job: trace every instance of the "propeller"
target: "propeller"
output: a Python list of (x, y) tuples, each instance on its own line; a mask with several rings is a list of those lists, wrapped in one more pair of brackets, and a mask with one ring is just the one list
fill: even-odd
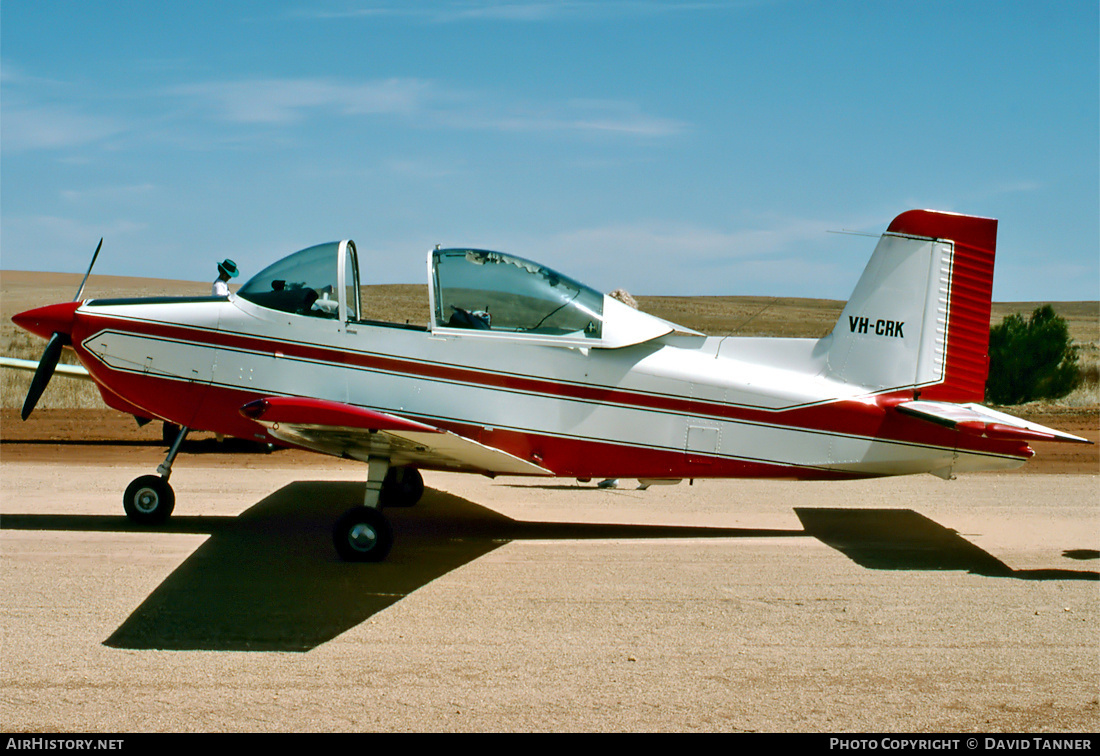
[(26, 420), (30, 415), (48, 384), (56, 368), (63, 348), (71, 342), (69, 335), (55, 331), (49, 340), (34, 375), (21, 412), (21, 419)]
[[(21, 411), (21, 419), (26, 420), (32, 413), (54, 373), (64, 347), (71, 344), (71, 334), (64, 330), (53, 330), (35, 372)], [(70, 305), (50, 306), (16, 316), (16, 321), (38, 320), (40, 322), (49, 322), (53, 320), (58, 329), (68, 326), (71, 331), (71, 319), (75, 313), (75, 308)], [(90, 264), (71, 303), (76, 303), (82, 295), (86, 283), (103, 244), (103, 237), (97, 246)]]

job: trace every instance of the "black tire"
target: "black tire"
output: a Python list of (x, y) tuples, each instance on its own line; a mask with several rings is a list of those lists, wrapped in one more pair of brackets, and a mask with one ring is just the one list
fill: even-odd
[(175, 499), (173, 490), (167, 481), (157, 475), (146, 475), (133, 480), (126, 489), (123, 502), (125, 511), (130, 520), (136, 523), (145, 525), (162, 523), (168, 519), (174, 509)]
[(385, 507), (412, 507), (420, 500), (424, 491), (424, 484), (422, 476), (416, 468), (410, 467), (396, 467), (389, 470), (383, 482), (383, 486), (380, 495), (380, 504)]
[(340, 557), (345, 561), (358, 562), (378, 562), (385, 559), (394, 543), (392, 530), (385, 516), (377, 509), (361, 506), (350, 510), (339, 518), (333, 529), (333, 538), (335, 547)]

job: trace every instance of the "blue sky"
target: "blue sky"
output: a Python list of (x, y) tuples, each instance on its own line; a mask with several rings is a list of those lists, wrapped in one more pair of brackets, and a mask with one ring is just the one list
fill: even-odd
[(999, 301), (1100, 299), (1100, 30), (1096, 0), (820, 2), (796, 0), (401, 2), (394, 0), (101, 2), (6, 0), (0, 12), (0, 268), (83, 272), (99, 237), (106, 237), (96, 272), (206, 281), (215, 278), (215, 261), (231, 256), (247, 276), (295, 249), (339, 238), (356, 239), (365, 282), (424, 282), (426, 251), (436, 244), (497, 249), (532, 258), (606, 291), (621, 286), (636, 294), (748, 294), (847, 298), (875, 244), (873, 239), (828, 231), (879, 233), (900, 212), (921, 206), (1000, 219), (995, 295)]

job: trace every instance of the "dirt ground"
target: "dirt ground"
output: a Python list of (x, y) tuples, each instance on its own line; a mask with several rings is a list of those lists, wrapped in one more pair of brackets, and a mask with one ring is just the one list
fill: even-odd
[[(426, 473), (426, 496), (415, 509), (387, 511), (397, 539), (387, 563), (367, 566), (339, 562), (330, 543), (331, 523), (362, 497), (364, 470), (359, 463), (193, 435), (172, 471), (177, 508), (169, 523), (153, 529), (132, 526), (122, 513), (121, 493), (132, 478), (152, 473), (166, 453), (157, 422), (139, 428), (132, 418), (62, 395), (55, 379), (29, 422), (18, 420), (25, 384), (5, 383), (0, 428), (0, 729), (9, 732), (479, 732), (1096, 732), (1100, 723), (1100, 445), (1034, 444), (1037, 456), (1016, 472), (967, 475), (949, 483), (928, 475), (854, 482), (700, 481), (639, 491), (631, 480), (610, 491), (578, 483)], [(816, 336), (836, 318), (837, 302), (684, 301), (639, 297), (654, 313), (709, 331)], [(4, 351), (17, 347), (36, 359), (42, 343), (16, 334), (7, 319), (22, 308), (70, 299), (80, 276), (2, 273)], [(1024, 406), (1007, 412), (1100, 442), (1097, 407)], [(88, 295), (200, 294), (209, 285), (93, 277)], [(367, 292), (390, 319), (424, 319), (423, 287), (399, 286)], [(1068, 310), (1087, 343), (1096, 342), (1096, 303)]]
[[(271, 452), (202, 435), (187, 443), (172, 473), (178, 508), (168, 524), (151, 530), (131, 526), (121, 512), (121, 491), (133, 477), (150, 473), (165, 455), (159, 428), (108, 411), (39, 411), (25, 424), (7, 410), (0, 417), (0, 725), (7, 732), (569, 731), (824, 732), (1095, 732), (1100, 724), (1100, 570), (1097, 447), (1051, 446), (1018, 472), (962, 476), (949, 483), (929, 475), (840, 483), (696, 481), (695, 485), (599, 490), (592, 484), (426, 473), (426, 498), (411, 510), (387, 510), (398, 539), (386, 564), (353, 566), (336, 559), (328, 532), (337, 515), (362, 497), (363, 465), (289, 450)], [(1037, 420), (1096, 440), (1095, 420), (1064, 415)]]

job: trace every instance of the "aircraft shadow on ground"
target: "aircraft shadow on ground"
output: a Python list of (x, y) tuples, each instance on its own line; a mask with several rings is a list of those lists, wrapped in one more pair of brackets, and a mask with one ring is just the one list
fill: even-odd
[[(530, 522), (517, 521), (451, 494), (429, 489), (416, 508), (386, 510), (398, 539), (386, 563), (354, 564), (338, 561), (331, 540), (331, 525), (344, 510), (362, 501), (364, 483), (302, 481), (280, 489), (236, 517), (174, 517), (154, 532), (207, 534), (211, 536), (156, 589), (103, 644), (125, 649), (307, 651), (344, 633), (423, 586), (513, 540), (536, 540), (815, 537), (870, 569), (927, 570), (967, 570), (983, 575), (1029, 579), (1098, 579), (1098, 573), (1057, 570), (1015, 571), (957, 534), (910, 510), (795, 509), (806, 530)], [(70, 515), (4, 515), (0, 520), (3, 529), (150, 532), (150, 528), (132, 525), (124, 516)]]
[[(962, 537), (957, 531), (947, 528), (912, 510), (888, 509), (794, 508), (808, 534), (846, 555), (859, 565), (872, 569), (891, 570), (965, 570), (975, 574), (992, 577), (1008, 577), (1026, 580), (1100, 580), (1099, 572), (1057, 569), (1016, 570)], [(1087, 550), (1072, 550), (1062, 553), (1066, 558), (1083, 558)]]
[(104, 643), (111, 647), (135, 649), (307, 651), (349, 630), (428, 583), (515, 539), (567, 540), (596, 539), (804, 536), (801, 530), (780, 530), (600, 524), (521, 522), (450, 494), (429, 489), (414, 509), (386, 509), (397, 539), (386, 562), (375, 564), (352, 564), (339, 561), (331, 540), (331, 526), (346, 509), (362, 502), (364, 483), (302, 481), (280, 489), (236, 517), (176, 517), (158, 528), (132, 525), (124, 516), (70, 515), (3, 515), (0, 528), (11, 529), (210, 534), (209, 538), (154, 591)]

